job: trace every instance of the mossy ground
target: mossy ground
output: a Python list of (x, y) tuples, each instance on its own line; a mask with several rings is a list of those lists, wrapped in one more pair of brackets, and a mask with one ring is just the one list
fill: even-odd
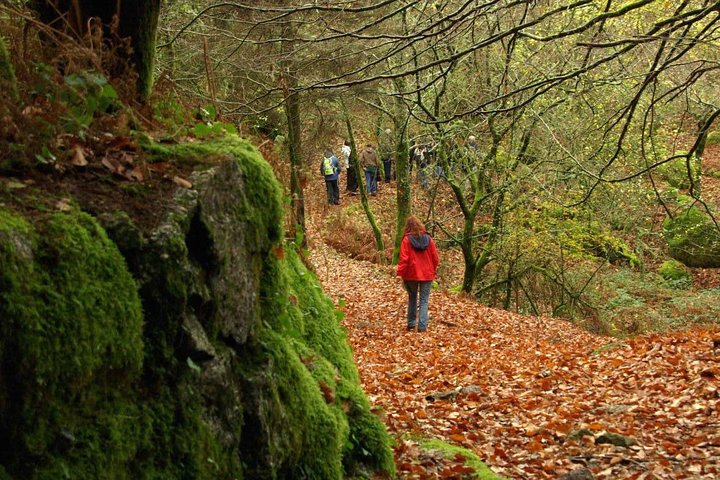
[(475, 471), (465, 478), (472, 478), (478, 480), (501, 480), (504, 478), (499, 476), (487, 467), (478, 456), (469, 449), (448, 443), (438, 439), (420, 439), (420, 447), (425, 450), (434, 450), (438, 451), (446, 458), (450, 459), (459, 457), (464, 458), (465, 466), (472, 468)]

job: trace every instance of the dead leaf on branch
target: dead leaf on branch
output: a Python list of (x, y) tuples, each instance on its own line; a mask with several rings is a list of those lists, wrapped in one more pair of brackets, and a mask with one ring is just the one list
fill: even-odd
[(85, 155), (83, 148), (80, 144), (74, 144), (72, 151), (72, 155), (71, 164), (75, 166), (83, 167), (89, 165)]
[(182, 188), (189, 189), (193, 188), (192, 187), (192, 183), (185, 179), (178, 176), (174, 176), (172, 180), (176, 185)]

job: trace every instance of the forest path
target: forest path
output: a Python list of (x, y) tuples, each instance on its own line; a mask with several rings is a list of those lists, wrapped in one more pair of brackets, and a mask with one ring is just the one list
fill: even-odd
[(592, 335), (563, 320), (525, 316), (484, 307), (463, 296), (433, 290), (430, 299), (430, 321), (427, 333), (406, 332), (404, 315), (406, 295), (392, 268), (352, 259), (326, 246), (322, 241), (314, 241), (311, 258), (323, 287), (342, 311), (364, 388), (397, 442), (395, 450), (399, 478), (463, 478), (460, 470), (418, 448), (417, 437), (436, 438), (471, 449), (498, 474), (510, 478), (558, 478), (570, 471), (586, 468), (597, 478), (720, 478), (720, 332), (699, 330), (621, 340)]

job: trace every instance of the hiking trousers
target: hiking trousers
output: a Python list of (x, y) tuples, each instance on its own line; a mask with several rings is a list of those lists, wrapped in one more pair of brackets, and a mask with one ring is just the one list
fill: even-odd
[[(428, 311), (429, 297), (432, 286), (432, 281), (425, 281), (403, 280), (404, 286), (408, 294), (407, 317), (407, 326), (408, 330), (414, 329), (417, 321), (418, 327), (418, 331), (422, 332), (426, 330), (428, 325)], [(419, 319), (418, 316), (418, 293), (419, 295)]]
[(330, 180), (325, 180), (326, 185), (328, 204), (334, 204), (336, 205), (340, 203), (340, 196), (338, 184), (338, 179)]

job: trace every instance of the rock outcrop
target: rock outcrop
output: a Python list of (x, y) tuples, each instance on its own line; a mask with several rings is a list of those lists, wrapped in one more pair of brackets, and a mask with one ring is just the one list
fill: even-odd
[(155, 154), (181, 161), (191, 158), (213, 158), (214, 167), (192, 176), (193, 189), (179, 189), (174, 206), (160, 227), (143, 234), (125, 213), (107, 213), (95, 218), (80, 211), (33, 216), (32, 222), (23, 215), (0, 208), (0, 478), (114, 478), (183, 479), (206, 478), (344, 478), (394, 472), (388, 434), (369, 408), (338, 313), (291, 246), (283, 244), (280, 190), (269, 167), (249, 144), (233, 138), (212, 143), (156, 147)]

